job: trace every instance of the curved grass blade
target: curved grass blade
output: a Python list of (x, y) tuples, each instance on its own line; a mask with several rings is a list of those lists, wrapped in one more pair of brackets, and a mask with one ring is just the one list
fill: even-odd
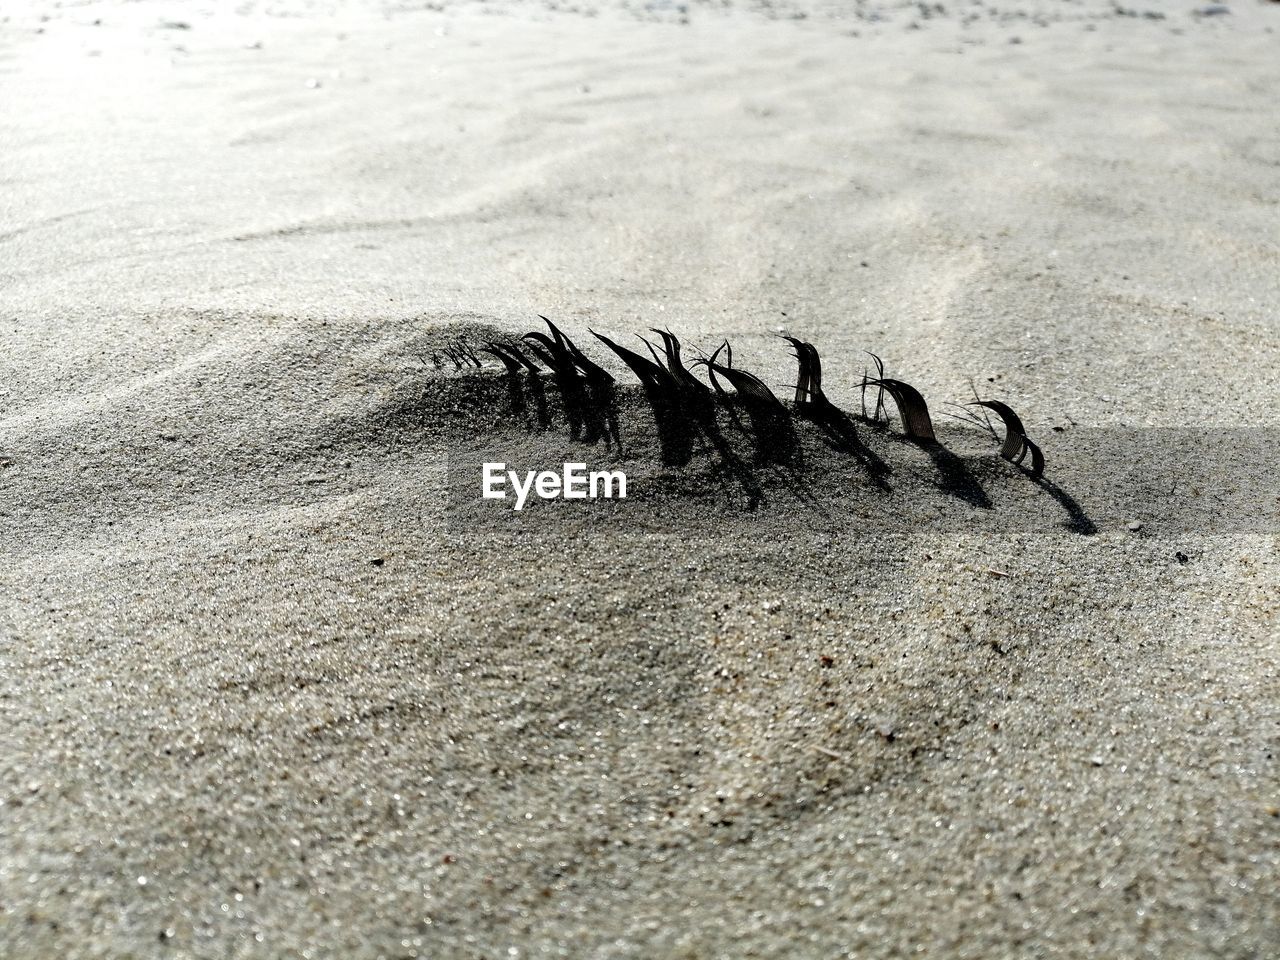
[(901, 380), (879, 378), (867, 382), (871, 385), (878, 386), (889, 393), (898, 409), (906, 435), (913, 439), (925, 441), (936, 440), (926, 401), (917, 389)]

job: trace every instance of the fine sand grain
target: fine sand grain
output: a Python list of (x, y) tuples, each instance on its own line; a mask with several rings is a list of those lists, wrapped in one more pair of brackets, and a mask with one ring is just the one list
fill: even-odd
[[(1280, 4), (1236, 1), (1224, 13), (1190, 3), (760, 3), (726, 4), (25, 3), (0, 17), (0, 958), (1031, 957), (1264, 958), (1280, 954), (1280, 630), (1280, 507), (1271, 464), (1280, 378)], [(787, 398), (796, 373), (780, 331), (818, 344), (831, 398), (854, 413), (870, 349), (935, 405), (981, 393), (1014, 405), (1050, 460), (1047, 475), (1089, 521), (995, 457), (991, 438), (954, 424), (943, 432), (988, 502), (946, 480), (935, 457), (862, 424), (866, 446), (894, 469), (888, 494), (805, 425), (801, 467), (757, 470), (763, 503), (702, 456), (683, 471), (660, 466), (644, 398), (587, 330), (617, 337), (669, 325), (693, 352), (732, 339), (736, 360)], [(429, 360), (441, 343), (535, 330), (549, 315), (622, 382), (621, 456), (525, 429), (505, 408), (496, 366), (465, 374)], [(525, 517), (482, 515), (456, 479), (495, 451), (530, 468), (570, 459), (627, 465), (636, 497), (625, 503), (539, 505)]]

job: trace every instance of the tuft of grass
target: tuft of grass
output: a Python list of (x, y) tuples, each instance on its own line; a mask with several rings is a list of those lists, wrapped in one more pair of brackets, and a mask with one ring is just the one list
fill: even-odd
[[(688, 464), (699, 437), (729, 458), (728, 448), (717, 423), (717, 400), (738, 430), (753, 434), (757, 462), (785, 463), (797, 455), (799, 448), (791, 418), (792, 410), (819, 426), (834, 447), (867, 456), (858, 439), (852, 418), (825, 396), (821, 358), (815, 345), (793, 336), (782, 336), (791, 346), (798, 365), (793, 406), (785, 404), (759, 376), (735, 366), (732, 347), (727, 338), (711, 353), (685, 364), (680, 339), (668, 329), (650, 328), (658, 343), (637, 334), (649, 357), (590, 330), (639, 379), (655, 417), (663, 463), (672, 467)], [(529, 332), (517, 341), (490, 340), (478, 350), (495, 358), (505, 368), (515, 412), (528, 410), (524, 390), (535, 403), (540, 430), (549, 427), (548, 410), (543, 393), (544, 370), (549, 372), (561, 394), (572, 440), (619, 444), (614, 376), (587, 356), (551, 319), (541, 316), (549, 332)], [(882, 358), (869, 352), (876, 375), (863, 371), (860, 387), (863, 420), (880, 426), (891, 423), (884, 396), (891, 396), (906, 437), (932, 448), (939, 447), (926, 398), (911, 384), (887, 376)], [(1019, 417), (1006, 403), (982, 399), (970, 379), (971, 402), (946, 404), (943, 414), (982, 428), (1001, 443), (1001, 455), (1039, 481), (1046, 461), (1040, 447), (1029, 438)], [(474, 349), (464, 341), (441, 346), (428, 357), (438, 369), (447, 360), (457, 369), (484, 366)], [(987, 410), (999, 417), (1006, 431), (1001, 439)], [(700, 367), (706, 370), (709, 386), (691, 372)], [(884, 462), (874, 458), (879, 473), (889, 472)], [(869, 409), (868, 392), (875, 390), (875, 402)]]

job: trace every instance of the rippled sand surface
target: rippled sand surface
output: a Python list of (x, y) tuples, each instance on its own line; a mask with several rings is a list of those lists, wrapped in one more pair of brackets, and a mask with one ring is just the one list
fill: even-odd
[[(79, 957), (1267, 957), (1277, 949), (1280, 511), (1264, 453), (1277, 410), (1280, 351), (1280, 4), (1233, 3), (1225, 14), (1154, 1), (1133, 10), (1089, 3), (620, 5), (448, 4), (22, 4), (0, 20), (0, 956)], [(1047, 474), (1096, 521), (1090, 532), (991, 456), (973, 471), (987, 505), (938, 480), (936, 458), (863, 426), (867, 446), (892, 467), (893, 500), (806, 426), (804, 468), (760, 470), (764, 502), (747, 512), (739, 477), (657, 464), (646, 405), (619, 364), (624, 438), (638, 501), (489, 525), (452, 497), (449, 473), (496, 449), (516, 460), (607, 457), (509, 414), (493, 368), (464, 374), (429, 359), (442, 344), (534, 329), (546, 313), (604, 364), (588, 327), (615, 337), (669, 325), (693, 353), (731, 339), (736, 362), (788, 397), (796, 373), (781, 331), (820, 347), (830, 398), (855, 413), (868, 349), (941, 408), (980, 392), (1013, 405), (1048, 456)], [(1245, 438), (1210, 455), (1150, 440), (1169, 428)], [(982, 453), (982, 437), (953, 424), (947, 448)]]

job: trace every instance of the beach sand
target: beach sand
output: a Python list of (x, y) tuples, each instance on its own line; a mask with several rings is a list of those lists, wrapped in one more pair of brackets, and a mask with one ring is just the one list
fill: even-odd
[[(1232, 431), (1268, 451), (1280, 392), (1280, 5), (1049, 3), (981, 4), (255, 4), (26, 4), (0, 21), (0, 957), (56, 957), (1185, 957), (1264, 958), (1280, 952), (1279, 506), (1267, 456), (1163, 455), (1159, 430)], [(830, 398), (855, 413), (868, 350), (940, 407), (979, 392), (1013, 405), (1048, 457), (1046, 475), (1096, 515), (1086, 533), (1011, 466), (991, 457), (978, 476), (992, 503), (958, 502), (918, 448), (863, 426), (866, 443), (892, 467), (897, 501), (880, 498), (861, 467), (806, 434), (803, 469), (760, 471), (766, 499), (754, 509), (704, 463), (669, 471), (656, 462), (644, 402), (626, 385), (623, 427), (635, 499), (487, 522), (449, 480), (485, 454), (608, 460), (555, 430), (534, 435), (502, 408), (497, 372), (436, 369), (429, 354), (452, 339), (535, 329), (548, 314), (603, 364), (589, 327), (617, 338), (668, 325), (693, 350), (732, 340), (735, 360), (788, 398), (796, 373), (781, 331), (819, 346)], [(1244, 501), (1168, 522), (1184, 469)], [(975, 431), (950, 427), (948, 447), (995, 447)]]

